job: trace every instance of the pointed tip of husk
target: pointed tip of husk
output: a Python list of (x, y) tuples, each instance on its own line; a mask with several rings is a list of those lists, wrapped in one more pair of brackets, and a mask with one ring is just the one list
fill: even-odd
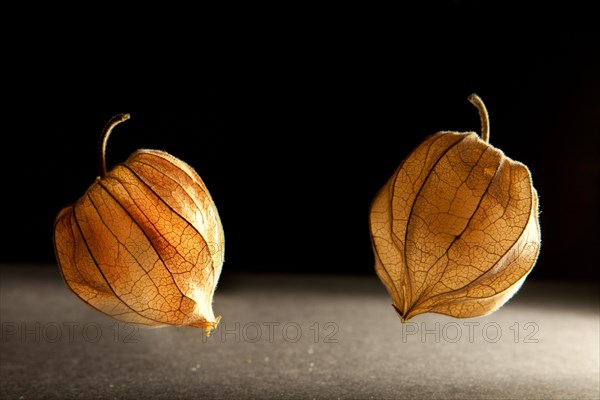
[(395, 304), (392, 304), (393, 307), (397, 313), (401, 321), (401, 323), (404, 323), (407, 319), (406, 317)]
[(212, 330), (216, 329), (221, 319), (221, 316), (217, 316), (215, 322), (209, 323), (211, 322), (207, 322), (204, 324), (204, 328), (206, 337), (209, 337)]

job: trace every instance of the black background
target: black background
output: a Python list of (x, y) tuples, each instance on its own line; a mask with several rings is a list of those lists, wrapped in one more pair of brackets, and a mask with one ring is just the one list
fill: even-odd
[[(181, 89), (176, 97), (133, 99), (120, 95), (127, 83), (99, 88), (94, 74), (79, 76), (50, 89), (45, 82), (54, 79), (46, 74), (27, 86), (29, 102), (5, 119), (3, 145), (2, 232), (0, 262), (53, 265), (52, 226), (58, 210), (80, 197), (97, 175), (97, 142), (105, 122), (116, 113), (129, 112), (133, 118), (118, 127), (109, 141), (107, 160), (109, 168), (138, 148), (162, 148), (193, 166), (208, 186), (222, 218), (226, 240), (225, 271), (254, 272), (373, 274), (373, 257), (369, 238), (368, 215), (370, 201), (403, 159), (426, 136), (442, 130), (479, 131), (479, 116), (466, 97), (474, 91), (483, 98), (490, 114), (492, 144), (530, 167), (541, 204), (542, 252), (531, 277), (598, 279), (600, 157), (599, 34), (587, 32), (543, 32), (488, 35), (450, 29), (426, 38), (418, 30), (408, 35), (334, 35), (308, 40), (301, 35), (266, 44), (249, 42), (231, 51), (233, 57), (219, 77), (200, 70), (190, 86), (182, 86), (175, 76), (148, 75), (146, 89), (171, 83)], [(87, 96), (73, 95), (70, 90), (79, 87)], [(93, 100), (101, 91), (113, 97)], [(106, 63), (118, 74), (119, 62)]]

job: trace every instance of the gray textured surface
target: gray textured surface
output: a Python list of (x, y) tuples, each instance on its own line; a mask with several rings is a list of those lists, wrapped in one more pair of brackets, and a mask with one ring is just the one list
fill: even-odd
[[(2, 333), (0, 359), (1, 393), (3, 398), (97, 398), (110, 399), (133, 398), (298, 398), (517, 399), (596, 399), (600, 398), (599, 377), (599, 314), (597, 285), (584, 285), (528, 282), (509, 304), (489, 317), (467, 320), (458, 320), (436, 315), (419, 316), (403, 327), (394, 312), (383, 286), (374, 277), (312, 276), (224, 276), (215, 297), (215, 312), (224, 316), (219, 329), (204, 341), (201, 331), (193, 328), (134, 329), (123, 325), (116, 331), (113, 321), (85, 306), (66, 289), (55, 268), (12, 267), (1, 269), (1, 306)], [(422, 329), (439, 331), (439, 343), (433, 333), (408, 335), (406, 329)], [(298, 325), (303, 334), (294, 342)], [(500, 338), (495, 338), (498, 327), (503, 332)], [(256, 341), (257, 326), (263, 335)], [(459, 328), (463, 336), (455, 338)]]

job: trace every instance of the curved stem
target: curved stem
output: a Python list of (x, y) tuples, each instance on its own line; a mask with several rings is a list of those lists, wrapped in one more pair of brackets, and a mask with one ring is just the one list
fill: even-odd
[(99, 157), (99, 164), (100, 178), (103, 179), (107, 173), (106, 166), (106, 149), (107, 141), (114, 127), (130, 118), (130, 114), (118, 114), (111, 118), (104, 128), (101, 138), (100, 142)]
[(474, 93), (467, 98), (478, 110), (480, 115), (481, 125), (481, 136), (483, 140), (487, 143), (489, 143), (489, 137), (490, 133), (489, 124), (489, 118), (487, 110), (481, 98)]

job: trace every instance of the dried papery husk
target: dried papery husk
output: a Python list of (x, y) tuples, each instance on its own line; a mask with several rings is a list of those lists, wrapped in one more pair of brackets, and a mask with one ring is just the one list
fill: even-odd
[(370, 229), (375, 259), (375, 270), (393, 299), (393, 305), (403, 322), (419, 314), (431, 312), (462, 318), (482, 316), (497, 310), (519, 289), (536, 262), (539, 252), (541, 240), (538, 218), (538, 195), (532, 184), (530, 172), (526, 166), (509, 158), (500, 150), (489, 144), (489, 128), (487, 112), (480, 98), (473, 94), (469, 100), (479, 108), (482, 124), (482, 138), (472, 132), (440, 132), (429, 137), (410, 153), (376, 196), (372, 204), (370, 214)]
[(169, 325), (184, 325), (203, 328), (207, 334), (218, 325), (220, 317), (215, 317), (212, 307), (213, 294), (219, 278), (224, 258), (224, 233), (217, 209), (202, 179), (189, 165), (165, 152), (156, 150), (137, 150), (125, 162), (106, 173), (104, 153), (108, 136), (115, 125), (127, 119), (129, 115), (119, 115), (112, 121), (104, 136), (101, 148), (101, 174), (78, 201), (61, 210), (55, 221), (54, 232), (55, 251), (60, 269), (67, 285), (80, 299), (96, 309), (123, 322), (155, 327)]

